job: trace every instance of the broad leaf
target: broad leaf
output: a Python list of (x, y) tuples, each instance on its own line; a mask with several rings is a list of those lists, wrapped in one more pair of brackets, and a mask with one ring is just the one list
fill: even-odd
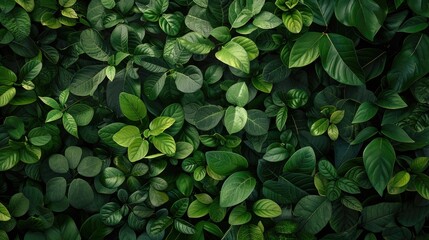
[(303, 229), (309, 233), (313, 234), (317, 233), (325, 227), (331, 218), (332, 212), (332, 206), (328, 199), (324, 197), (314, 195), (310, 195), (301, 199), (297, 204), (294, 210), (294, 215), (300, 218)]
[(236, 107), (230, 106), (226, 109), (224, 119), (224, 124), (229, 134), (231, 134), (236, 133), (240, 131), (245, 127), (247, 120), (247, 111), (243, 108), (238, 106)]
[(109, 50), (106, 45), (103, 41), (102, 38), (97, 31), (91, 29), (87, 29), (83, 31), (82, 32), (80, 36), (80, 43), (85, 53), (89, 55), (91, 57), (97, 60), (102, 61), (107, 61), (109, 58), (110, 53)]
[(195, 92), (201, 88), (203, 84), (203, 76), (201, 70), (197, 67), (193, 65), (189, 65), (186, 67), (181, 71), (176, 72), (175, 75), (175, 83), (178, 90), (184, 93), (191, 93)]
[(282, 211), (279, 205), (273, 201), (269, 199), (260, 199), (254, 203), (252, 208), (254, 213), (258, 216), (261, 217), (268, 218), (272, 218), (277, 217), (281, 215)]
[(147, 113), (146, 107), (143, 101), (138, 97), (134, 95), (128, 93), (122, 92), (119, 96), (119, 100), (120, 108), (125, 117), (133, 121), (140, 121), (144, 118), (146, 117)]
[(388, 182), (392, 176), (394, 164), (396, 159), (396, 155), (394, 150), (389, 140), (382, 138), (376, 138), (369, 143), (365, 148), (363, 154), (363, 159), (364, 165), (371, 183), (380, 196), (382, 196), (383, 192), (386, 187)]
[(299, 38), (297, 40), (294, 44), (291, 51), (289, 59), (289, 68), (296, 67), (302, 67), (307, 65), (311, 63), (316, 60), (319, 56), (319, 42), (324, 35), (322, 33), (312, 32), (307, 32)]
[(239, 44), (235, 42), (231, 41), (230, 41), (222, 47), (220, 51), (216, 52), (215, 56), (219, 60), (224, 63), (232, 67), (240, 70), (244, 72), (245, 73), (249, 73), (250, 71), (250, 61), (247, 53), (245, 49)]
[(341, 35), (335, 34), (326, 34), (320, 41), (320, 53), (322, 65), (327, 74), (339, 82), (349, 85), (364, 85), (364, 75), (362, 70), (359, 64), (353, 42), (348, 38)]
[(248, 163), (246, 159), (242, 156), (236, 153), (223, 151), (209, 151), (205, 153), (206, 160), (208, 165), (212, 170), (218, 174), (227, 176), (239, 170), (245, 169), (248, 167)]
[(250, 172), (236, 172), (229, 176), (225, 181), (222, 186), (220, 193), (220, 207), (230, 207), (238, 204), (244, 201), (248, 197), (249, 197), (256, 185), (256, 179), (251, 176)]
[(333, 14), (334, 13), (335, 1), (327, 0), (308, 0), (304, 3), (311, 9), (313, 13), (313, 19), (314, 23), (315, 23), (322, 26), (328, 26), (328, 25)]
[(400, 203), (388, 202), (384, 202), (365, 207), (362, 212), (362, 227), (372, 232), (380, 232), (384, 230), (388, 225), (395, 221), (395, 216), (400, 209)]
[(292, 155), (287, 161), (283, 168), (283, 172), (297, 172), (306, 174), (311, 175), (315, 169), (316, 165), (316, 156), (314, 150), (309, 146), (301, 148), (294, 153)]
[(294, 9), (283, 13), (282, 15), (282, 19), (283, 23), (288, 30), (293, 33), (300, 33), (302, 29), (303, 25), (303, 18), (299, 10)]
[(77, 71), (73, 77), (72, 82), (69, 88), (71, 93), (78, 96), (86, 96), (94, 94), (97, 88), (106, 77), (105, 66), (103, 65), (92, 65), (84, 67)]

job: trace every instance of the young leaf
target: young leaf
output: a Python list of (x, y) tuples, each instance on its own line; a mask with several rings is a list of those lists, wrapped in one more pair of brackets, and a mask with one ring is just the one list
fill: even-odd
[(320, 39), (320, 43), (319, 48), (322, 65), (324, 69), (332, 78), (341, 83), (349, 85), (355, 85), (359, 86), (364, 84), (364, 75), (362, 70), (359, 64), (353, 42), (350, 39), (338, 34), (327, 34)]
[(76, 121), (72, 115), (66, 112), (65, 111), (62, 117), (62, 122), (64, 127), (66, 131), (72, 135), (77, 138), (79, 138), (78, 135), (78, 130)]
[(17, 77), (15, 73), (11, 70), (3, 66), (0, 66), (0, 85), (5, 85), (10, 86), (17, 81)]
[(177, 39), (179, 43), (187, 50), (192, 53), (197, 54), (207, 54), (216, 46), (211, 41), (205, 38), (200, 34), (196, 32), (190, 32)]
[(224, 63), (232, 67), (242, 71), (245, 73), (249, 73), (250, 71), (250, 61), (248, 55), (248, 54), (244, 48), (239, 44), (235, 42), (231, 41), (230, 41), (223, 46), (220, 51), (216, 52), (215, 56), (219, 60)]
[(141, 138), (140, 130), (135, 126), (129, 125), (125, 125), (127, 126), (122, 127), (119, 131), (114, 134), (112, 138), (117, 144), (123, 147), (127, 147), (132, 143), (135, 138)]
[(149, 150), (149, 143), (148, 141), (138, 137), (136, 138), (134, 138), (132, 142), (129, 144), (127, 152), (129, 160), (132, 162), (134, 162), (140, 160), (146, 156)]
[(243, 225), (247, 223), (251, 220), (252, 216), (250, 212), (249, 213), (244, 205), (238, 205), (234, 207), (230, 213), (228, 220), (228, 223), (231, 225)]
[(138, 97), (132, 94), (127, 93), (122, 91), (119, 95), (119, 102), (120, 108), (125, 117), (132, 121), (140, 121), (145, 118), (147, 114), (147, 110), (145, 105), (143, 101)]
[(396, 155), (392, 145), (389, 140), (382, 138), (376, 138), (369, 143), (365, 148), (363, 154), (363, 159), (364, 165), (371, 183), (380, 196), (382, 196), (383, 192), (386, 187), (388, 182), (392, 176), (394, 164), (396, 159)]
[(308, 65), (314, 61), (319, 57), (319, 42), (323, 36), (323, 33), (313, 32), (307, 32), (301, 36), (294, 44), (291, 50), (289, 60), (289, 68), (298, 67), (302, 67)]
[(302, 29), (303, 25), (303, 20), (300, 11), (294, 9), (283, 13), (282, 15), (282, 19), (283, 23), (288, 30), (293, 33), (300, 33)]
[(11, 218), (11, 216), (8, 210), (5, 205), (3, 205), (0, 201), (0, 221), (3, 222), (9, 221)]
[(167, 155), (170, 156), (174, 155), (176, 151), (176, 145), (175, 141), (173, 137), (165, 133), (160, 133), (159, 135), (155, 136), (151, 136), (150, 140), (155, 147), (162, 153)]
[(4, 107), (5, 106), (15, 97), (16, 93), (16, 91), (15, 87), (4, 86), (0, 86), (0, 107)]
[(310, 128), (310, 133), (314, 136), (319, 136), (323, 134), (328, 130), (329, 124), (329, 119), (325, 118), (321, 118), (312, 124)]
[(256, 185), (256, 179), (251, 176), (250, 172), (243, 171), (241, 172), (236, 172), (229, 176), (225, 181), (222, 186), (220, 194), (220, 207), (230, 207), (238, 204), (244, 201), (248, 197), (249, 197)]
[(201, 203), (200, 201), (196, 200), (194, 200), (189, 206), (188, 210), (187, 211), (187, 216), (190, 218), (200, 218), (208, 214), (209, 212), (209, 205)]
[(154, 119), (153, 119), (149, 125), (149, 130), (150, 128), (149, 134), (152, 136), (156, 136), (160, 134), (170, 127), (175, 123), (175, 119), (170, 117), (161, 116)]

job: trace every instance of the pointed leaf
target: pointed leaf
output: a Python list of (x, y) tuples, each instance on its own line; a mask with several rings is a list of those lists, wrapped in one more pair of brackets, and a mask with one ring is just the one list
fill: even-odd
[(220, 193), (220, 207), (230, 207), (238, 204), (244, 201), (248, 197), (249, 197), (256, 185), (256, 179), (252, 177), (250, 173), (245, 171), (241, 172), (236, 172), (229, 176), (225, 181), (222, 186)]

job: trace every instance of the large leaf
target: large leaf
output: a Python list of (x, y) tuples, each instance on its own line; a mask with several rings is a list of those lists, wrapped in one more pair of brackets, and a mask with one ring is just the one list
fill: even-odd
[(372, 232), (380, 232), (384, 230), (388, 225), (395, 221), (396, 215), (400, 209), (401, 204), (392, 202), (384, 202), (365, 207), (362, 212), (362, 227)]
[(394, 164), (396, 159), (396, 155), (393, 147), (389, 140), (382, 138), (376, 138), (369, 143), (365, 148), (363, 154), (363, 159), (364, 165), (371, 183), (380, 196), (382, 196), (383, 192), (386, 187), (388, 182), (392, 176)]
[(208, 39), (204, 38), (204, 36), (197, 32), (190, 32), (177, 39), (179, 43), (187, 50), (192, 53), (199, 54), (207, 54), (215, 47), (213, 43)]
[(335, 1), (327, 0), (308, 0), (304, 3), (311, 9), (313, 13), (313, 19), (314, 23), (324, 26), (328, 26), (329, 23), (331, 18), (334, 11)]
[(362, 70), (359, 64), (353, 42), (348, 38), (341, 35), (335, 34), (326, 34), (320, 41), (320, 53), (322, 65), (325, 70), (328, 74), (330, 76), (339, 82), (349, 85), (364, 85), (364, 75)]
[(230, 207), (238, 204), (242, 202), (249, 197), (256, 185), (256, 179), (251, 176), (250, 172), (243, 171), (241, 172), (236, 172), (229, 176), (225, 181), (222, 186), (220, 193), (220, 207)]
[(301, 148), (294, 153), (292, 155), (287, 161), (283, 168), (283, 172), (297, 172), (306, 174), (311, 175), (315, 169), (316, 163), (316, 156), (314, 150), (309, 146)]
[(197, 128), (204, 131), (207, 131), (213, 128), (219, 123), (222, 118), (224, 114), (224, 110), (219, 106), (211, 105), (207, 105), (199, 108), (196, 113), (194, 121)]
[(203, 76), (201, 70), (197, 67), (193, 65), (189, 65), (182, 70), (175, 73), (175, 83), (178, 90), (184, 93), (191, 93), (195, 92), (201, 88), (203, 84)]
[(78, 209), (81, 209), (86, 207), (93, 201), (94, 197), (94, 193), (90, 185), (86, 181), (79, 178), (75, 178), (71, 183), (69, 187), (68, 194), (68, 198), (72, 206)]
[(311, 32), (307, 32), (299, 38), (297, 40), (294, 44), (290, 53), (289, 62), (289, 68), (296, 67), (302, 67), (307, 65), (311, 63), (316, 60), (319, 56), (319, 42), (323, 36), (323, 33)]
[(98, 86), (105, 79), (106, 75), (105, 66), (103, 65), (92, 65), (84, 67), (77, 71), (73, 77), (72, 82), (69, 88), (71, 93), (78, 96), (83, 96), (92, 95), (96, 90)]
[(310, 195), (301, 199), (297, 204), (294, 210), (294, 215), (300, 218), (301, 222), (301, 225), (306, 232), (313, 234), (315, 234), (322, 230), (327, 224), (331, 218), (332, 212), (332, 207), (331, 202), (329, 202), (327, 198), (319, 196), (314, 195)]
[(264, 235), (262, 230), (259, 226), (252, 224), (245, 224), (247, 225), (240, 226), (240, 227), (237, 233), (237, 240), (255, 240), (264, 239)]
[(92, 29), (87, 29), (83, 31), (82, 32), (80, 36), (80, 42), (83, 49), (86, 54), (95, 59), (101, 61), (107, 61), (109, 58), (110, 53), (109, 50), (101, 37), (98, 32)]
[(265, 1), (266, 0), (234, 0), (229, 7), (228, 16), (229, 23), (231, 24), (232, 28), (238, 28), (243, 26), (254, 16), (259, 13), (264, 5)]
[(387, 81), (390, 87), (397, 91), (402, 92), (409, 88), (414, 82), (422, 77), (428, 73), (429, 69), (426, 67), (429, 63), (429, 59), (426, 57), (429, 53), (429, 37), (425, 34), (412, 34), (407, 37), (404, 41), (401, 51), (396, 55), (393, 61), (393, 64), (387, 75)]
[(245, 127), (247, 120), (247, 111), (243, 108), (238, 106), (234, 107), (230, 106), (226, 109), (224, 119), (224, 125), (228, 133), (231, 134), (236, 133), (240, 131)]
[(210, 34), (213, 28), (208, 18), (207, 13), (207, 9), (204, 8), (197, 5), (195, 5), (190, 8), (188, 13), (185, 18), (185, 23), (188, 28), (195, 32), (199, 33), (203, 36), (207, 38)]
[(345, 0), (343, 1), (336, 1), (335, 9), (335, 13), (338, 20), (342, 23), (347, 26), (354, 26), (368, 39), (372, 41), (377, 33), (380, 29), (387, 15), (388, 7), (385, 0)]
[(219, 60), (224, 63), (232, 67), (240, 70), (246, 73), (250, 73), (250, 61), (247, 53), (245, 49), (239, 44), (235, 42), (231, 41), (230, 41), (222, 47), (220, 51), (216, 52), (215, 56)]
[(218, 174), (227, 176), (239, 170), (245, 169), (248, 167), (248, 163), (246, 159), (242, 156), (236, 153), (224, 151), (207, 151), (205, 155), (207, 163), (211, 170), (212, 170)]
[(238, 82), (229, 87), (226, 93), (226, 98), (229, 103), (236, 105), (240, 107), (244, 107), (244, 105), (246, 105), (249, 100), (249, 91), (247, 86), (245, 82)]
[(28, 14), (24, 9), (19, 7), (15, 7), (12, 11), (6, 13), (2, 11), (0, 14), (0, 22), (7, 30), (11, 32), (15, 40), (19, 41), (24, 39), (30, 35), (30, 31), (31, 23), (30, 18)]

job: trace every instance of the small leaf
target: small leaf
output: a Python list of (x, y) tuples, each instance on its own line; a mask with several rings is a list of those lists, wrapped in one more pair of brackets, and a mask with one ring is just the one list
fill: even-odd
[(242, 205), (237, 205), (239, 206), (234, 207), (230, 213), (228, 220), (228, 223), (231, 225), (243, 225), (247, 223), (251, 220), (252, 216), (252, 214), (251, 213), (247, 211), (246, 207)]
[(254, 213), (258, 216), (261, 217), (268, 218), (272, 218), (277, 217), (281, 215), (282, 211), (279, 205), (273, 201), (269, 199), (260, 199), (254, 203), (252, 208)]
[(72, 135), (77, 138), (79, 138), (78, 135), (78, 130), (76, 121), (72, 115), (66, 112), (64, 112), (62, 118), (63, 125), (66, 131)]
[(127, 126), (122, 127), (118, 132), (114, 134), (112, 139), (119, 145), (123, 147), (127, 147), (132, 143), (135, 138), (141, 138), (140, 130), (135, 126), (131, 125), (127, 125)]
[(149, 130), (150, 128), (149, 134), (153, 136), (156, 136), (160, 134), (170, 127), (175, 123), (175, 119), (170, 117), (161, 116), (154, 119), (153, 119), (149, 125)]
[(186, 34), (179, 38), (178, 39), (179, 43), (187, 50), (192, 53), (197, 54), (207, 54), (216, 46), (210, 40), (205, 38), (200, 34), (196, 32), (191, 32)]
[(329, 124), (329, 119), (325, 118), (323, 118), (318, 120), (311, 125), (310, 131), (313, 136), (319, 136), (323, 134), (328, 130)]
[(3, 205), (0, 201), (0, 222), (5, 222), (10, 220), (11, 218), (11, 216), (8, 210), (5, 205)]

